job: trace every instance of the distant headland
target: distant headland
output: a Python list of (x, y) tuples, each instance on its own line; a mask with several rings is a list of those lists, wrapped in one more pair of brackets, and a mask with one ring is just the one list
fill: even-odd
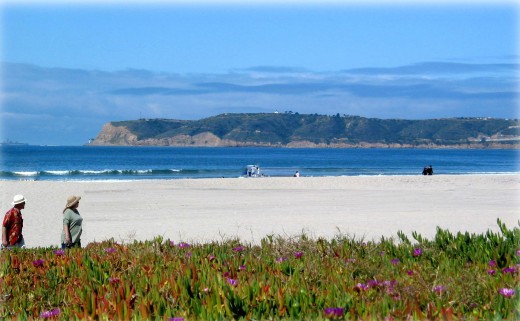
[(1, 142), (0, 141), (0, 146), (10, 146), (14, 145), (21, 146), (19, 145), (25, 146), (29, 144), (27, 143), (25, 143), (16, 141), (12, 141), (8, 139)]
[(91, 139), (87, 145), (92, 146), (164, 146), (187, 147), (245, 147), (332, 148), (471, 148), (520, 149), (520, 121), (516, 119), (478, 118), (445, 118), (418, 120), (369, 118), (339, 114), (333, 115), (303, 114), (286, 112), (284, 113), (228, 113), (197, 120), (155, 119), (142, 119), (106, 123), (95, 139)]

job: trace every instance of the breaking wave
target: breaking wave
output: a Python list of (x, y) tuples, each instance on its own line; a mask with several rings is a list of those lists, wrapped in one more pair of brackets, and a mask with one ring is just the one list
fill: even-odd
[(182, 177), (186, 175), (191, 175), (206, 171), (187, 169), (189, 170), (177, 169), (112, 169), (94, 170), (86, 169), (84, 170), (52, 170), (30, 171), (0, 171), (0, 178), (11, 179), (15, 178), (26, 179), (81, 179), (82, 177), (89, 179), (99, 177), (100, 179), (114, 177), (128, 178), (137, 177), (135, 178), (144, 177), (156, 178), (156, 176), (165, 177), (170, 176), (174, 178), (178, 176)]

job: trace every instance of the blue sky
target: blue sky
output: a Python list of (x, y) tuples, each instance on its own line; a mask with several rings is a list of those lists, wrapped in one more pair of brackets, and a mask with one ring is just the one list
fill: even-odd
[(152, 4), (137, 1), (130, 4), (87, 2), (72, 5), (59, 2), (27, 2), (20, 4), (8, 1), (1, 6), (2, 59), (2, 129), (0, 138), (39, 144), (78, 145), (96, 136), (105, 122), (140, 118), (164, 118), (197, 119), (225, 112), (257, 112), (290, 111), (304, 113), (345, 114), (384, 118), (492, 117), (515, 118), (518, 114), (518, 22), (520, 6), (516, 1), (457, 3), (399, 1), (372, 2), (362, 6), (352, 2), (319, 4), (315, 2), (254, 2), (248, 5), (240, 5), (234, 2), (156, 2)]

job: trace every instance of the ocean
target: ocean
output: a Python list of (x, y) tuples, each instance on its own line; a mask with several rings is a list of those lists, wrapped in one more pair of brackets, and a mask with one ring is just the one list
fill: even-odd
[(424, 166), (433, 165), (434, 175), (445, 174), (503, 174), (520, 173), (519, 158), (520, 150), (423, 149), (344, 149), (268, 148), (244, 147), (237, 148), (169, 147), (101, 147), (79, 146), (0, 146), (0, 180), (125, 180), (236, 177), (243, 176), (246, 165), (257, 165), (260, 169), (260, 174), (264, 176), (291, 176), (297, 171), (303, 176), (397, 175), (421, 175)]

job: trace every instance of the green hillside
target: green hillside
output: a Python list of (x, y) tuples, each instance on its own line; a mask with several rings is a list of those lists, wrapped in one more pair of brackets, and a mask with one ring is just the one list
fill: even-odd
[(518, 144), (517, 140), (520, 135), (520, 124), (518, 120), (483, 118), (458, 118), (415, 120), (366, 118), (357, 116), (305, 114), (287, 112), (285, 113), (224, 114), (199, 120), (142, 119), (133, 121), (111, 122), (114, 127), (125, 127), (140, 140), (151, 139), (163, 139), (180, 135), (194, 136), (203, 133), (211, 133), (221, 139), (252, 144), (286, 145), (292, 142), (310, 142), (316, 144), (344, 144), (353, 145), (362, 143), (377, 144), (397, 144), (418, 145), (422, 144), (449, 145), (492, 142), (496, 144)]

